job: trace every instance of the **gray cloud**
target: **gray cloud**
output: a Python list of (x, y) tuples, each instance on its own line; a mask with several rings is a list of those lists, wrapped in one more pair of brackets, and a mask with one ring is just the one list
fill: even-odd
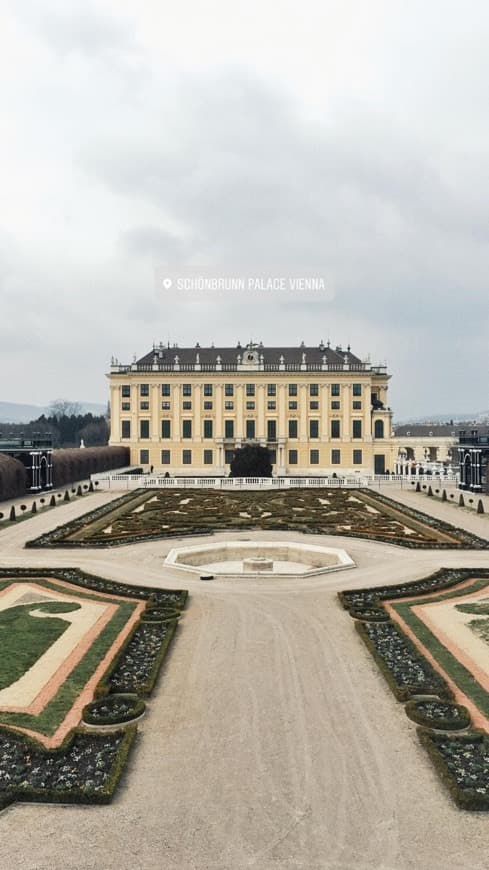
[[(393, 373), (393, 404), (402, 416), (489, 404), (480, 394), (480, 374), (486, 364), (489, 191), (486, 109), (488, 61), (482, 36), (488, 23), (480, 3), (481, 33), (462, 32), (450, 13), (443, 20), (414, 1), (411, 15), (387, 15), (389, 5), (371, 0), (384, 14), (382, 28), (366, 29), (359, 53), (348, 54), (348, 24), (335, 4), (327, 4), (331, 20), (323, 55), (314, 58), (314, 75), (308, 68), (314, 50), (290, 27), (288, 35), (297, 65), (274, 56), (267, 68), (252, 30), (247, 33), (250, 61), (236, 42), (236, 60), (224, 42), (216, 55), (212, 21), (198, 43), (182, 22), (165, 14), (152, 29), (156, 6), (147, 0), (139, 9), (130, 1), (123, 12), (111, 4), (28, 4), (16, 13), (20, 82), (6, 76), (6, 89), (15, 124), (8, 128), (10, 194), (6, 194), (5, 244), (0, 245), (0, 286), (5, 316), (0, 323), (0, 365), (14, 365), (19, 379), (6, 398), (33, 401), (33, 388), (47, 401), (56, 393), (102, 401), (106, 392), (103, 371), (112, 352), (124, 359), (145, 351), (153, 339), (204, 343), (261, 337), (266, 342), (350, 342), (357, 353), (388, 360)], [(200, 263), (229, 270), (321, 271), (333, 292), (323, 303), (285, 299), (278, 305), (241, 301), (193, 303), (168, 298), (155, 284), (155, 265)], [(22, 298), (22, 330), (18, 333), (18, 298)], [(335, 25), (341, 50), (334, 54)]]

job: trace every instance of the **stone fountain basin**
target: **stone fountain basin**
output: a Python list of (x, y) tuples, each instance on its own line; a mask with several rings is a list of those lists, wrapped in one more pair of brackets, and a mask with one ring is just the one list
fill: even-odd
[(227, 541), (174, 548), (168, 554), (165, 560), (166, 565), (199, 574), (203, 572), (221, 576), (244, 577), (263, 576), (269, 578), (292, 576), (313, 576), (354, 567), (356, 565), (346, 551), (342, 549), (312, 545), (307, 543), (266, 541)]

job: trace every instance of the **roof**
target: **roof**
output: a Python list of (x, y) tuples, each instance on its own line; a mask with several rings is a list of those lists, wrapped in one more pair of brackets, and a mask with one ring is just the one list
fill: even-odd
[(220, 346), (202, 347), (198, 344), (192, 347), (186, 347), (157, 345), (137, 361), (137, 364), (151, 364), (155, 356), (163, 363), (173, 363), (177, 355), (181, 364), (195, 364), (197, 353), (201, 364), (215, 364), (217, 356), (221, 357), (222, 363), (236, 364), (239, 355), (242, 360), (244, 354), (251, 351), (257, 352), (260, 358), (262, 355), (264, 364), (278, 364), (282, 356), (285, 364), (291, 363), (300, 364), (303, 360), (304, 353), (308, 363), (321, 364), (325, 355), (327, 364), (361, 364), (361, 359), (352, 353), (349, 346), (345, 350), (338, 346), (334, 349), (328, 345), (321, 343), (316, 346), (307, 346), (303, 343), (295, 347), (285, 346), (267, 347), (261, 343), (249, 343), (243, 346), (239, 342), (234, 346)]
[(458, 437), (459, 426), (452, 424), (404, 424), (398, 426), (394, 425), (395, 437), (424, 437), (428, 436), (449, 437)]

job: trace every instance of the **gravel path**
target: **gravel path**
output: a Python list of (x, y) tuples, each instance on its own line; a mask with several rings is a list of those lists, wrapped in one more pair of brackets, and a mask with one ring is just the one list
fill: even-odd
[[(204, 584), (181, 572), (163, 568), (162, 558), (175, 542), (157, 541), (110, 550), (21, 550), (24, 541), (53, 526), (53, 512), (32, 519), (0, 533), (1, 565), (70, 565), (129, 582), (189, 589), (191, 596), (163, 674), (140, 729), (137, 746), (113, 805), (99, 808), (15, 804), (0, 815), (2, 870), (157, 870), (245, 870), (415, 870), (486, 869), (488, 814), (461, 813), (454, 807), (417, 740), (414, 727), (388, 689), (336, 598), (337, 589), (418, 578), (441, 566), (489, 566), (487, 551), (415, 551), (347, 538), (302, 536), (313, 543), (345, 547), (358, 568), (305, 581), (262, 579), (254, 581), (219, 580)], [(86, 501), (56, 508), (56, 524), (88, 509)], [(270, 532), (215, 535), (217, 539), (270, 539)], [(89, 508), (116, 495), (94, 494)], [(423, 498), (418, 506), (427, 513), (433, 500)], [(281, 532), (273, 538), (293, 540), (298, 536)], [(467, 524), (482, 519), (464, 514)]]

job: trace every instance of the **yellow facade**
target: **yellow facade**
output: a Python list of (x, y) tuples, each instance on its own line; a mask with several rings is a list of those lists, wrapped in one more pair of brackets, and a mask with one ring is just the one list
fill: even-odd
[(112, 364), (110, 374), (111, 435), (110, 444), (130, 446), (131, 464), (152, 467), (157, 472), (193, 476), (227, 475), (233, 451), (246, 443), (253, 442), (267, 447), (272, 453), (274, 475), (324, 476), (393, 471), (394, 449), (391, 434), (392, 414), (387, 403), (388, 375), (385, 366), (372, 366), (340, 348), (334, 350), (321, 344), (316, 348), (266, 348), (251, 344), (244, 348), (197, 348), (188, 349), (155, 347), (151, 353), (131, 365)]

